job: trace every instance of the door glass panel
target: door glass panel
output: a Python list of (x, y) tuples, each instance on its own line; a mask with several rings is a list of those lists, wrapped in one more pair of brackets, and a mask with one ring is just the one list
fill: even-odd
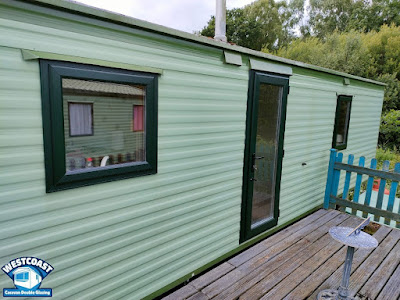
[(275, 186), (276, 172), (278, 156), (279, 133), (281, 114), (281, 103), (283, 90), (283, 86), (278, 86), (262, 83), (259, 85), (258, 113), (256, 139), (256, 148), (255, 155), (253, 159), (254, 163), (254, 177), (255, 179), (253, 188), (252, 211), (252, 221), (251, 219), (252, 228), (257, 226), (272, 218), (274, 214)]

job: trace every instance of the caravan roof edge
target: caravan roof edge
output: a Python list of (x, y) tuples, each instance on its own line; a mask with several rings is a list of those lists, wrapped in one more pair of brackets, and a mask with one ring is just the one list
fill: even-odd
[(206, 45), (223, 49), (237, 52), (281, 63), (318, 71), (374, 84), (384, 86), (387, 84), (381, 82), (353, 75), (342, 72), (289, 59), (280, 57), (228, 43), (217, 41), (211, 38), (196, 35), (138, 19), (124, 15), (101, 9), (72, 1), (60, 0), (10, 0), (13, 2), (18, 2), (35, 3), (42, 6), (52, 7), (60, 10), (64, 10), (109, 21), (144, 30), (165, 35), (172, 37)]

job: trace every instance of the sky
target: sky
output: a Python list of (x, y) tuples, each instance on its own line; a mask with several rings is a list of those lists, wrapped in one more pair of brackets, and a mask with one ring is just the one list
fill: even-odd
[[(74, 0), (77, 2), (107, 10), (132, 17), (191, 33), (195, 31), (199, 31), (205, 26), (212, 15), (215, 15), (215, 6), (216, 0)], [(242, 7), (254, 1), (255, 0), (226, 0), (227, 4), (227, 9), (237, 8)]]

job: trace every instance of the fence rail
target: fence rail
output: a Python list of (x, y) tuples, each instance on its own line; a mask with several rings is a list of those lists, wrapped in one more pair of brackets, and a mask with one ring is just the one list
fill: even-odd
[[(372, 214), (375, 221), (379, 222), (382, 216), (384, 224), (390, 225), (400, 228), (400, 201), (396, 201), (396, 193), (400, 179), (400, 163), (395, 164), (393, 172), (389, 171), (390, 161), (383, 161), (382, 170), (376, 170), (377, 166), (377, 160), (373, 158), (368, 169), (365, 165), (365, 157), (360, 157), (358, 166), (354, 165), (354, 155), (349, 155), (347, 164), (343, 162), (343, 153), (338, 153), (336, 149), (331, 149), (324, 203), (324, 209), (335, 208), (339, 206), (342, 210), (346, 208), (351, 209), (351, 214), (357, 214), (359, 210), (365, 218), (368, 214)], [(349, 200), (350, 184), (352, 174), (356, 174), (356, 178), (353, 199)], [(346, 171), (343, 191), (340, 198), (338, 194), (341, 171)], [(367, 186), (362, 198), (360, 198), (361, 187), (363, 182), (363, 176), (366, 176)], [(373, 186), (375, 178), (379, 178), (379, 187), (377, 192), (373, 193)], [(387, 196), (386, 184), (389, 179), (391, 182), (390, 190)]]

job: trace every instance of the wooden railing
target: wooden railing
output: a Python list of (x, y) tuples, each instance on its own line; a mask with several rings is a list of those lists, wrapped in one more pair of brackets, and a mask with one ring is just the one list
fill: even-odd
[[(331, 149), (324, 203), (324, 208), (338, 208), (342, 210), (351, 210), (351, 213), (355, 215), (360, 210), (363, 217), (367, 217), (368, 214), (372, 214), (374, 221), (379, 221), (382, 216), (384, 219), (384, 223), (390, 225), (392, 220), (396, 222), (396, 227), (400, 229), (400, 204), (395, 208), (394, 206), (396, 197), (396, 193), (400, 179), (400, 163), (396, 163), (393, 171), (389, 171), (390, 162), (384, 160), (382, 170), (376, 170), (377, 166), (377, 161), (375, 158), (371, 160), (370, 167), (365, 167), (365, 157), (360, 157), (358, 166), (353, 165), (354, 159), (354, 155), (349, 155), (347, 164), (343, 163), (343, 153), (337, 153), (336, 149)], [(341, 171), (346, 171), (343, 192), (339, 197), (338, 193)], [(350, 184), (352, 173), (356, 173), (356, 180), (352, 199), (349, 199)], [(367, 179), (367, 183), (362, 203), (360, 203), (360, 195), (363, 179)], [(374, 180), (379, 181), (379, 186), (376, 199), (371, 197), (372, 196)], [(386, 182), (391, 181), (389, 195), (385, 197)], [(369, 176), (363, 178), (364, 175)], [(379, 179), (375, 180), (374, 177)]]

